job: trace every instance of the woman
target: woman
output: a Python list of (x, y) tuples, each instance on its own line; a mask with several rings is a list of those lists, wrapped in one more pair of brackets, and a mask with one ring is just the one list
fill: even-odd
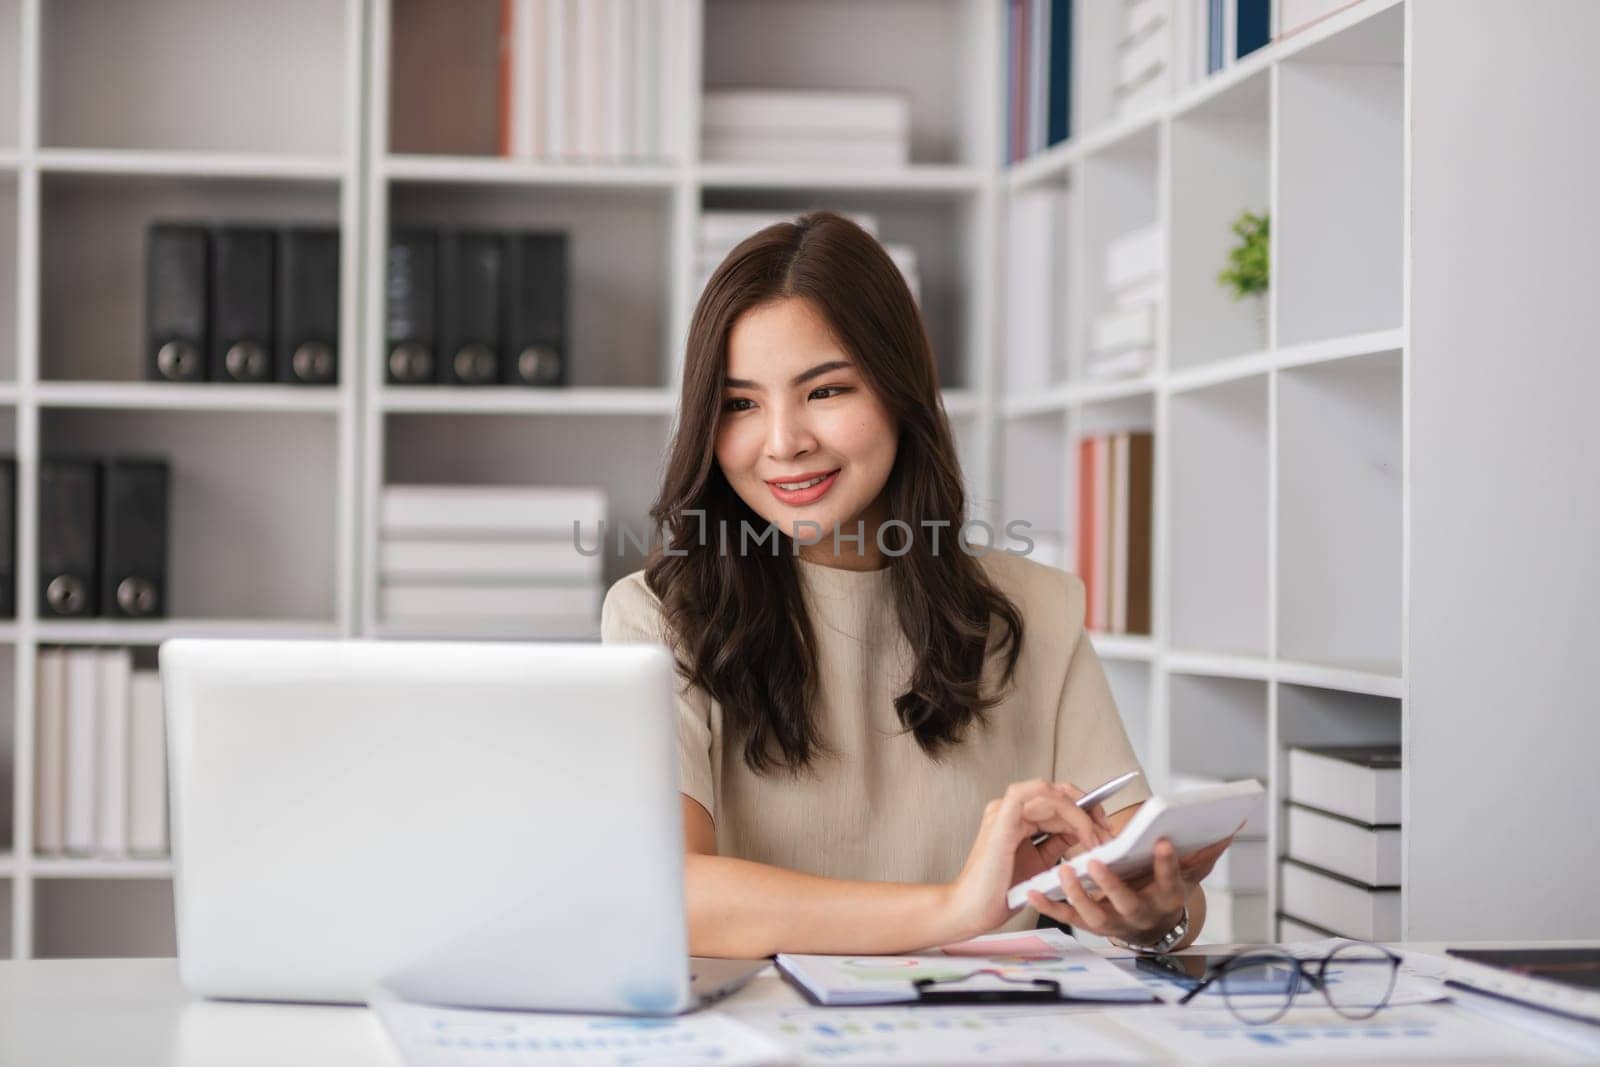
[[(1070, 853), (1110, 838), (1149, 794), (1141, 780), (1086, 813), (1072, 799), (1137, 764), (1093, 649), (1083, 636), (1084, 590), (1079, 579), (1015, 555), (958, 544), (966, 502), (930, 347), (915, 303), (892, 260), (874, 239), (842, 216), (823, 211), (763, 230), (734, 249), (708, 282), (691, 323), (677, 430), (652, 516), (667, 534), (644, 568), (613, 585), (603, 608), (603, 640), (667, 643), (678, 659), (680, 760), (691, 950), (700, 955), (753, 958), (778, 952), (899, 953), (1033, 922), (1007, 907), (1006, 890)], [(1226, 843), (1179, 860), (1163, 842), (1152, 877), (1127, 884), (1097, 865), (1093, 898), (1067, 877), (1065, 904), (1030, 898), (1044, 916), (1138, 946), (1183, 947), (1204, 923), (1203, 878)]]

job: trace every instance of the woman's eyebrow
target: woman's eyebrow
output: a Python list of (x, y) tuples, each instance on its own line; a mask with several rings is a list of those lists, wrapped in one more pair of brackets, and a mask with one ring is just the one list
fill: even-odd
[[(853, 368), (854, 364), (847, 360), (833, 360), (816, 365), (794, 377), (789, 383), (791, 387), (800, 385), (814, 378), (839, 369)], [(727, 378), (724, 385), (733, 388), (761, 389), (757, 383), (745, 379)]]

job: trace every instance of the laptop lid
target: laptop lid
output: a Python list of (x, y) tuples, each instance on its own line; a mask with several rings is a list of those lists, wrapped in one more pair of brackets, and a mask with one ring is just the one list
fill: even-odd
[(491, 1007), (668, 1014), (690, 1006), (671, 660), (665, 649), (642, 645), (172, 640), (159, 653), (167, 710), (179, 971), (188, 989), (208, 996), (360, 1003), (377, 982), (412, 1000)]

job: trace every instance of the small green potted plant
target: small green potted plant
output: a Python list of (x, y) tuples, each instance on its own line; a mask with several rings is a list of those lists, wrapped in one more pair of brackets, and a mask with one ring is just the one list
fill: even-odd
[(1269, 215), (1243, 211), (1230, 227), (1238, 242), (1228, 251), (1226, 266), (1218, 273), (1218, 281), (1237, 302), (1249, 298), (1255, 302), (1255, 311), (1262, 347), (1266, 348), (1266, 314), (1265, 295), (1269, 286), (1270, 271), (1269, 252)]

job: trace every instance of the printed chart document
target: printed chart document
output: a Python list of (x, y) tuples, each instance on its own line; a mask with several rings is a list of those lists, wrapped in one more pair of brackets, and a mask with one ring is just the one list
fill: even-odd
[(1103, 1064), (1145, 1062), (1147, 1056), (1102, 1019), (1055, 1005), (1026, 1007), (883, 1007), (851, 1009), (805, 1007), (784, 1010), (761, 1016), (744, 1016), (742, 1020), (776, 1038), (790, 1050), (795, 1062), (802, 1064), (910, 1064), (938, 1067), (961, 1064)]
[(1348, 1020), (1327, 1009), (1293, 1009), (1277, 1022), (1261, 1025), (1246, 1025), (1225, 1012), (1191, 1012), (1184, 1008), (1166, 1007), (1121, 1016), (1116, 1023), (1176, 1053), (1180, 1050), (1186, 1062), (1239, 1064), (1335, 1061), (1342, 1063), (1471, 1062), (1489, 1059), (1511, 1062), (1572, 1062), (1563, 1050), (1441, 1005), (1387, 1009), (1366, 1020)]
[(370, 1002), (403, 1061), (411, 1067), (453, 1067), (476, 1064), (515, 1064), (539, 1067), (765, 1067), (793, 1062), (793, 1055), (773, 1039), (723, 1014), (705, 1011), (671, 1018), (536, 1013), (445, 1008), (416, 1004), (379, 993)]
[[(1115, 1003), (1148, 1003), (1152, 998), (1140, 981), (1058, 930), (1037, 930), (1014, 933), (994, 934), (908, 956), (847, 956), (778, 954), (777, 966), (817, 1004), (831, 1007), (910, 1002), (918, 1000), (917, 979), (933, 979), (945, 990), (1015, 992), (1036, 978), (1058, 982), (1061, 999)], [(990, 972), (965, 982), (956, 981), (979, 971)]]

